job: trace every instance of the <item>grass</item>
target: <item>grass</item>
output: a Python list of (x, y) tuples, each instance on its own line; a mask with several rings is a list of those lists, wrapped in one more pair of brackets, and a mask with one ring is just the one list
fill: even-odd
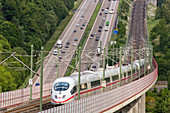
[[(79, 42), (79, 47), (81, 47), (83, 49), (89, 34), (89, 32), (90, 32), (96, 18), (100, 9), (101, 5), (102, 4), (98, 3), (91, 18), (88, 24), (85, 32), (82, 38), (80, 44)], [(66, 72), (65, 76), (69, 76), (72, 72), (74, 70), (70, 67), (68, 67), (68, 71)], [(70, 64), (71, 66), (75, 67), (75, 64), (76, 60), (74, 56)]]

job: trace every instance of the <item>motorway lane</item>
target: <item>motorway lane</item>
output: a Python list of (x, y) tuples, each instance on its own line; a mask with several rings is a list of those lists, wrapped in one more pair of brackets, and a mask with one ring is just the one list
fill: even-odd
[(98, 41), (95, 41), (96, 35), (94, 35), (92, 39), (90, 39), (90, 35), (92, 34), (96, 34), (95, 33), (100, 36), (101, 32), (98, 32), (99, 26), (99, 25), (103, 26), (105, 22), (106, 21), (102, 19), (105, 18), (106, 18), (107, 15), (103, 13), (105, 12), (101, 10), (104, 9), (104, 10), (108, 7), (110, 7), (110, 1), (106, 0), (104, 0), (99, 12), (100, 13), (102, 13), (102, 15), (99, 15), (99, 13), (95, 21), (89, 36), (86, 43), (84, 48), (83, 51), (82, 56), (81, 54), (82, 58), (81, 71), (87, 70), (87, 67), (88, 63), (86, 64), (82, 62), (86, 61), (86, 63), (88, 59), (86, 55), (84, 54), (89, 54), (90, 46), (91, 46), (93, 50), (97, 48), (96, 46), (98, 43)]
[[(60, 77), (64, 76), (65, 73), (70, 60), (71, 60), (72, 57), (74, 52), (71, 54), (69, 54), (71, 50), (72, 51), (75, 51), (76, 47), (72, 45), (74, 41), (73, 41), (76, 36), (78, 39), (77, 44), (79, 43), (82, 36), (89, 21), (98, 2), (99, 1), (95, 2), (92, 0), (84, 0), (83, 3), (84, 4), (80, 6), (82, 7), (78, 9), (75, 15), (73, 21), (72, 19), (66, 28), (68, 30), (64, 30), (62, 34), (59, 39), (62, 39), (63, 41), (63, 45), (62, 49), (66, 52), (63, 56), (60, 51), (60, 56), (65, 57), (68, 53), (69, 55), (65, 58), (67, 60), (67, 64), (60, 62), (59, 67), (59, 75)], [(54, 48), (53, 48), (47, 57), (47, 59), (44, 64), (43, 73), (43, 81), (44, 83), (48, 83), (53, 82), (56, 78), (57, 74), (56, 76), (57, 71), (56, 62), (57, 61), (56, 56), (52, 55)], [(81, 30), (80, 31), (80, 27), (76, 27), (76, 24), (79, 23), (81, 27), (81, 25), (85, 22), (83, 21), (87, 20), (87, 22), (85, 26), (83, 28), (85, 29)], [(69, 48), (65, 48), (66, 42), (69, 40), (71, 43)], [(40, 82), (40, 78), (39, 76), (37, 80), (34, 80), (34, 84), (38, 82), (39, 84)], [(73, 31), (75, 28), (77, 31), (75, 34)], [(84, 15), (84, 18), (81, 20), (82, 15)], [(64, 60), (64, 59), (60, 60), (63, 62)], [(40, 69), (38, 72), (40, 73)], [(56, 43), (55, 45), (57, 45)]]
[[(100, 35), (100, 39), (102, 42), (102, 48), (107, 45), (107, 40), (110, 40), (110, 38), (112, 31), (113, 25), (115, 21), (116, 16), (117, 18), (117, 13), (111, 14), (104, 14), (104, 11), (102, 11), (103, 13), (101, 17), (99, 15), (98, 17), (94, 25), (95, 25), (93, 29), (92, 30), (92, 34), (94, 34), (96, 30), (96, 33)], [(99, 57), (96, 57), (96, 51), (97, 47), (100, 47), (100, 41), (95, 41), (95, 37), (92, 38), (94, 39), (89, 39), (88, 37), (87, 44), (86, 42), (84, 53), (82, 55), (82, 61), (83, 61), (85, 62), (81, 64), (81, 71), (87, 70), (87, 68), (89, 65), (89, 58), (85, 57), (84, 57), (86, 52), (86, 54), (87, 54), (91, 53), (88, 51), (90, 50), (90, 46), (88, 45), (91, 45), (93, 49), (92, 58), (96, 61), (95, 65), (98, 64), (99, 64)], [(106, 9), (108, 6), (110, 11), (110, 9), (114, 9), (114, 11), (117, 11), (118, 5), (119, 2), (117, 1), (113, 1), (109, 2), (109, 5), (106, 5), (104, 2), (103, 5), (101, 8), (102, 9)], [(108, 31), (104, 31), (105, 25), (106, 20), (109, 20), (109, 29)], [(99, 28), (99, 25), (103, 26), (101, 34), (100, 32), (97, 32)], [(103, 22), (102, 18), (105, 17), (105, 19)]]

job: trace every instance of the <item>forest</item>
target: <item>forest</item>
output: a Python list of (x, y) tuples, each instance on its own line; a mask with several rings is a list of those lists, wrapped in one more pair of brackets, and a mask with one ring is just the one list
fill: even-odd
[[(49, 39), (56, 29), (56, 28), (61, 22), (69, 13), (69, 9), (70, 11), (74, 6), (74, 1), (77, 1), (75, 0), (0, 0), (0, 62), (1, 62), (10, 55), (10, 52), (16, 52), (16, 56), (18, 54), (26, 55), (30, 55), (31, 44), (32, 45), (34, 45), (34, 49), (36, 50), (40, 50), (40, 47), (44, 45)], [(7, 62), (2, 65), (0, 65), (0, 92), (3, 92), (17, 89), (24, 82), (26, 77), (29, 75), (29, 71), (24, 69), (9, 68), (12, 66), (13, 67), (23, 67), (22, 65), (13, 58), (10, 58)], [(18, 57), (20, 60), (26, 64), (29, 64), (29, 58), (22, 57)]]
[(151, 30), (149, 40), (150, 38), (150, 42), (152, 42), (154, 52), (154, 56), (158, 64), (159, 67), (158, 70), (159, 77), (158, 75), (158, 80), (164, 80), (168, 81), (168, 79), (170, 79), (170, 46), (170, 0), (164, 0), (160, 2), (158, 2), (158, 8), (157, 8), (155, 16), (155, 20), (159, 20), (159, 23), (155, 25), (155, 27)]

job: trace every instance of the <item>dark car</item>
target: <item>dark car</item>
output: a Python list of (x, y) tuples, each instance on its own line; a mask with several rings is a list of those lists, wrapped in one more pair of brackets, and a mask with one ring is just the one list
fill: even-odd
[(82, 25), (83, 26), (85, 26), (84, 22)]
[(95, 34), (91, 34), (91, 37), (95, 36), (93, 35)]
[(96, 36), (95, 41), (99, 41), (99, 37), (98, 39)]
[(77, 32), (77, 30), (74, 30), (74, 32)]
[(98, 32), (101, 32), (101, 29), (99, 29)]
[(92, 68), (96, 68), (96, 65), (93, 65)]
[(80, 27), (80, 29), (83, 29), (83, 27)]
[(104, 9), (101, 10), (104, 11)]
[(102, 13), (99, 13), (99, 15), (102, 15)]
[(69, 48), (69, 45), (65, 45), (65, 48)]
[(75, 38), (74, 41), (78, 41), (78, 38)]
[(66, 52), (63, 50), (61, 50), (61, 53), (64, 54)]
[(99, 26), (99, 28), (102, 28), (102, 26)]
[(65, 44), (69, 45), (70, 43), (70, 41), (66, 41), (68, 42)]

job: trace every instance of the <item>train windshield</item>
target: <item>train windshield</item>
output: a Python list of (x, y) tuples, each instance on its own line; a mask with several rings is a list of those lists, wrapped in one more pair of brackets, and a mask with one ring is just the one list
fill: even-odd
[(68, 89), (69, 87), (69, 83), (67, 82), (57, 82), (54, 86), (54, 90), (57, 91), (64, 91)]

